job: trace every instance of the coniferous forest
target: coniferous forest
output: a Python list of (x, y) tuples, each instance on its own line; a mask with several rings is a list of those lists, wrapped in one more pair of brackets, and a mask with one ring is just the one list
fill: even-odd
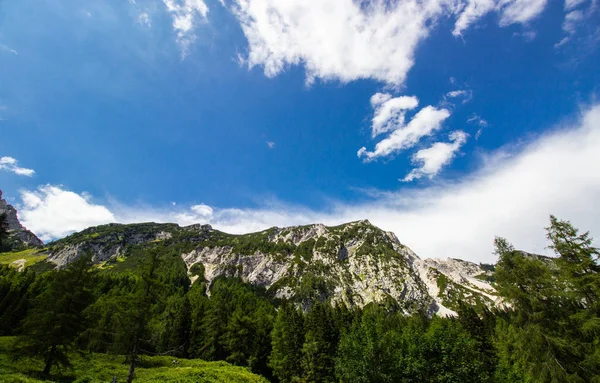
[[(273, 298), (263, 289), (244, 283), (241, 279), (220, 277), (207, 286), (201, 265), (194, 270), (198, 278), (191, 283), (187, 270), (178, 253), (164, 250), (159, 244), (139, 250), (137, 267), (123, 272), (111, 272), (94, 267), (90, 257), (81, 257), (60, 270), (44, 270), (29, 268), (19, 271), (4, 265), (0, 267), (0, 380), (20, 382), (57, 381), (97, 382), (166, 381), (189, 382), (216, 381), (329, 382), (532, 382), (600, 382), (600, 279), (599, 252), (588, 233), (581, 233), (568, 222), (551, 217), (547, 231), (548, 245), (557, 254), (553, 259), (519, 252), (506, 239), (498, 238), (494, 242), (498, 259), (494, 273), (494, 286), (505, 303), (489, 309), (462, 304), (456, 317), (430, 317), (424, 312), (406, 316), (392, 306), (370, 304), (362, 308), (349, 308), (317, 300), (307, 307)], [(228, 362), (214, 365), (222, 369), (237, 369), (236, 380), (207, 372), (191, 374), (193, 363), (206, 363), (195, 360)], [(144, 378), (144, 372), (155, 366), (165, 373), (160, 378)], [(190, 366), (185, 375), (178, 366)]]

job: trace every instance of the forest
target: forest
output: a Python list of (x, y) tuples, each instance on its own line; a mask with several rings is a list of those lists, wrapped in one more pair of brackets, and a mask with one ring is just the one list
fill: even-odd
[[(14, 382), (61, 381), (94, 382), (107, 381), (128, 382), (144, 381), (143, 372), (152, 361), (186, 365), (202, 361), (225, 361), (217, 366), (235, 368), (248, 372), (247, 382), (256, 374), (271, 382), (499, 382), (600, 382), (600, 282), (599, 249), (595, 247), (589, 233), (579, 231), (569, 222), (552, 217), (546, 230), (549, 248), (555, 252), (555, 257), (536, 256), (516, 250), (507, 239), (495, 238), (495, 251), (498, 258), (494, 273), (494, 286), (504, 303), (491, 308), (460, 305), (457, 317), (430, 317), (424, 311), (408, 316), (393, 306), (372, 304), (362, 307), (347, 307), (317, 300), (305, 306), (274, 298), (264, 289), (245, 283), (239, 278), (218, 277), (208, 286), (201, 264), (192, 266), (193, 284), (179, 253), (164, 248), (158, 243), (136, 249), (137, 267), (125, 270), (104, 270), (94, 266), (90, 257), (81, 257), (59, 270), (40, 270), (30, 267), (20, 271), (0, 264), (0, 378), (11, 376)], [(77, 366), (102, 362), (108, 358), (123, 368), (107, 369), (102, 377), (87, 376)], [(212, 381), (196, 377), (188, 381), (173, 375), (173, 382)]]

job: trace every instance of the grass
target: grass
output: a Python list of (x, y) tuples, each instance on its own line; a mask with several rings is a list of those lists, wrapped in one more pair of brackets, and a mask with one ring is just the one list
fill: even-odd
[(36, 249), (27, 249), (22, 251), (14, 252), (0, 253), (0, 263), (5, 264), (16, 267), (13, 262), (21, 259), (25, 259), (25, 267), (28, 267), (37, 263), (47, 258), (48, 254), (44, 250)]
[[(121, 383), (126, 381), (128, 365), (124, 363), (124, 357), (101, 354), (72, 355), (71, 360), (74, 369), (60, 371), (54, 370), (51, 378), (42, 378), (40, 374), (42, 367), (42, 361), (34, 359), (22, 359), (15, 362), (7, 352), (14, 338), (10, 337), (0, 337), (0, 382), (9, 383), (30, 383), (53, 382), (78, 383), (106, 383), (112, 381), (113, 376), (117, 376), (117, 382)], [(227, 382), (236, 383), (269, 383), (266, 379), (252, 373), (245, 368), (231, 365), (225, 362), (211, 362), (181, 359), (165, 356), (154, 356), (152, 357), (143, 357), (140, 367), (136, 368), (136, 377), (133, 382), (164, 383), (205, 383)]]

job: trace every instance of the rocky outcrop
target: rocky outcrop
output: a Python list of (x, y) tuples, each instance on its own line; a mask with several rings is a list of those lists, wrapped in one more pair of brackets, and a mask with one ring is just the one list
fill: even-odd
[(362, 307), (373, 302), (385, 305), (409, 314), (417, 311), (443, 315), (455, 315), (460, 301), (477, 307), (492, 306), (498, 301), (489, 279), (492, 274), (480, 265), (459, 260), (421, 259), (410, 249), (401, 243), (393, 233), (383, 231), (364, 220), (331, 227), (319, 224), (281, 228), (274, 227), (260, 232), (241, 235), (233, 235), (214, 230), (210, 225), (194, 225), (183, 227), (173, 224), (148, 223), (127, 225), (111, 224), (87, 229), (51, 244), (48, 261), (61, 268), (84, 254), (91, 254), (93, 261), (108, 269), (130, 257), (136, 250), (155, 246), (180, 258), (187, 268), (192, 282), (199, 278), (207, 284), (209, 294), (212, 281), (221, 276), (237, 277), (254, 285), (263, 287), (275, 298), (289, 299), (304, 307), (317, 300), (326, 300), (351, 307)]
[(59, 241), (52, 246), (47, 261), (55, 264), (58, 268), (62, 268), (74, 260), (84, 255), (90, 255), (93, 262), (98, 263), (117, 258), (126, 254), (128, 247), (151, 242), (164, 241), (173, 238), (173, 232), (178, 226), (174, 224), (147, 224), (131, 225), (109, 224), (94, 228), (90, 228)]
[(2, 199), (2, 190), (0, 190), (0, 214), (6, 214), (6, 221), (11, 238), (12, 246), (17, 248), (22, 247), (29, 247), (44, 246), (43, 242), (34, 234), (23, 226), (21, 224), (18, 218), (17, 211), (12, 205), (8, 204), (6, 200)]

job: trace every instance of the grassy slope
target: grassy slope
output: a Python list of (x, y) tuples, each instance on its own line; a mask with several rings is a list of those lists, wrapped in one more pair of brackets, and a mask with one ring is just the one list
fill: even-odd
[(48, 255), (43, 250), (35, 249), (27, 249), (25, 250), (16, 252), (12, 252), (0, 253), (0, 263), (5, 264), (11, 265), (12, 262), (22, 259), (26, 260), (25, 267), (30, 266), (45, 259)]
[[(0, 337), (0, 382), (9, 383), (71, 382), (84, 383), (103, 383), (112, 381), (113, 376), (117, 377), (117, 382), (125, 382), (128, 368), (122, 356), (115, 356), (100, 354), (89, 354), (85, 356), (72, 355), (73, 370), (66, 370), (58, 373), (54, 369), (52, 380), (44, 380), (38, 375), (42, 368), (42, 363), (38, 360), (23, 359), (19, 361), (13, 361), (7, 352), (14, 338), (6, 337)], [(208, 362), (197, 360), (189, 360), (163, 356), (143, 357), (142, 366), (136, 369), (136, 378), (134, 382), (166, 383), (171, 382), (184, 383), (211, 382), (223, 382), (240, 383), (245, 382), (268, 383), (265, 379), (248, 371), (242, 367), (233, 366), (224, 362)], [(172, 363), (175, 359), (177, 364)]]

